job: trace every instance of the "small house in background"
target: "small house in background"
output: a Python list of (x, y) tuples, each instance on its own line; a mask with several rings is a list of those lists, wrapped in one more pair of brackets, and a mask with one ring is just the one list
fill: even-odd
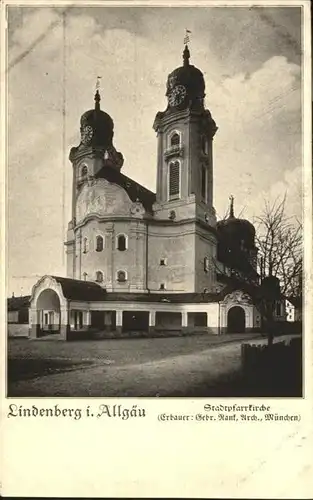
[(295, 320), (295, 307), (291, 301), (287, 299), (285, 300), (286, 308), (286, 320), (289, 322), (294, 322)]
[(286, 309), (286, 313), (287, 317), (286, 318), (288, 322), (301, 322), (302, 320), (302, 298), (300, 297), (290, 297), (287, 299), (286, 297), (285, 301)]
[(13, 297), (7, 299), (7, 319), (8, 323), (23, 324), (27, 324), (29, 321), (29, 311), (30, 301), (31, 295), (17, 297), (11, 296)]
[(271, 275), (263, 277), (260, 288), (263, 299), (264, 307), (269, 307), (265, 304), (271, 304), (273, 308), (272, 312), (273, 314), (273, 320), (281, 325), (286, 322), (286, 308), (284, 296), (282, 295), (280, 285), (280, 281), (277, 277), (270, 274)]

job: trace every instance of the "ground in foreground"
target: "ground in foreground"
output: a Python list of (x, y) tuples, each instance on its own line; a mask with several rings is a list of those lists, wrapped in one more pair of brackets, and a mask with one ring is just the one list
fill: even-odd
[(95, 341), (60, 342), (45, 340), (30, 341), (26, 339), (8, 339), (8, 396), (23, 397), (87, 397), (136, 397), (140, 396), (151, 397), (195, 397), (278, 396), (282, 397), (301, 396), (301, 382), (290, 366), (290, 380), (282, 385), (261, 383), (252, 385), (243, 375), (241, 368), (241, 345), (243, 341), (257, 337), (256, 335), (240, 334), (220, 336), (198, 336), (175, 338), (123, 339)]

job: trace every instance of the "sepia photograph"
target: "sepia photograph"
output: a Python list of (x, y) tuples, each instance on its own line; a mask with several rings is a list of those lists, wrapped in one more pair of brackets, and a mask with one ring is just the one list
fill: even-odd
[(303, 6), (297, 5), (206, 5), (171, 6), (83, 4), (7, 5), (5, 126), (6, 142), (6, 367), (8, 398), (107, 398), (111, 397), (182, 398), (304, 398), (303, 357), (305, 285), (304, 244), (311, 232), (305, 230), (306, 203), (312, 196), (304, 184), (309, 175), (304, 160)]

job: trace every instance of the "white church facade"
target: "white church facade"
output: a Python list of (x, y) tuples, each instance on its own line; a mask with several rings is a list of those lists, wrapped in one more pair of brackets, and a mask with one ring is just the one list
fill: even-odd
[(232, 198), (228, 219), (217, 221), (213, 201), (213, 140), (217, 127), (209, 110), (205, 108), (205, 84), (202, 72), (190, 63), (190, 52), (186, 44), (183, 54), (183, 64), (168, 75), (166, 95), (168, 100), (166, 111), (157, 113), (153, 125), (157, 138), (157, 171), (156, 194), (122, 173), (124, 158), (113, 145), (114, 125), (112, 118), (100, 108), (100, 95), (98, 89), (95, 96), (95, 106), (82, 115), (80, 124), (81, 140), (79, 146), (71, 148), (69, 157), (73, 167), (72, 212), (65, 243), (67, 259), (67, 277), (43, 276), (33, 287), (30, 305), (30, 338), (36, 338), (49, 333), (64, 339), (78, 338), (82, 335), (118, 336), (140, 332), (147, 335), (186, 334), (201, 331), (214, 334), (229, 332), (248, 332), (260, 329), (260, 315), (249, 293), (236, 285), (232, 278), (236, 275), (246, 276), (257, 284), (257, 250), (255, 246), (255, 229), (249, 221), (235, 218)]

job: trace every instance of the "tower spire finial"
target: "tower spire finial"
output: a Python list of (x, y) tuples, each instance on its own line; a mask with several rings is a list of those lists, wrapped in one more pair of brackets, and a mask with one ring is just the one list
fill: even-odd
[(234, 218), (234, 196), (232, 195), (231, 194), (229, 198), (230, 202), (229, 217), (232, 218)]
[(101, 76), (97, 76), (96, 87), (96, 91), (94, 99), (95, 101), (95, 108), (96, 110), (100, 110), (100, 101), (101, 99), (99, 91), (100, 85), (100, 79), (102, 78)]
[(190, 43), (190, 39), (189, 35), (191, 32), (190, 30), (186, 29), (185, 32), (184, 43), (185, 47), (184, 49), (183, 56), (184, 66), (188, 66), (189, 65), (190, 53), (188, 46), (189, 41)]

